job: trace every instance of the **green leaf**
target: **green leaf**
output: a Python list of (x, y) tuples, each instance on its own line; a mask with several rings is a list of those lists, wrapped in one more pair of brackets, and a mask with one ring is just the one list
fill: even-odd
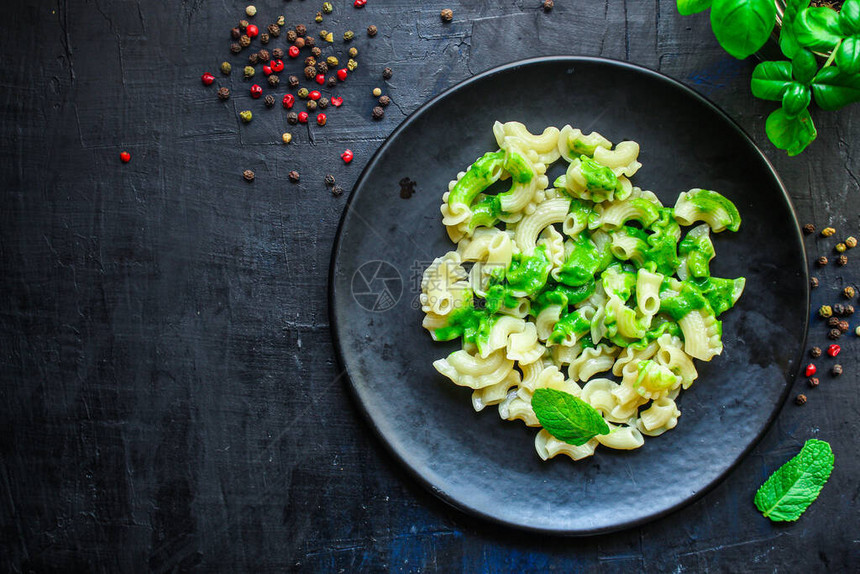
[(821, 70), (813, 80), (812, 86), (813, 94), (816, 104), (824, 110), (835, 110), (851, 103), (860, 101), (860, 74), (848, 74), (832, 66)]
[(799, 11), (808, 5), (808, 0), (788, 0), (783, 13), (781, 31), (780, 29), (779, 43), (780, 49), (787, 58), (793, 58), (795, 54), (801, 47), (797, 41), (794, 31), (794, 22)]
[(677, 0), (677, 6), (678, 10), (681, 15), (689, 15), (701, 12), (707, 9), (711, 6), (713, 0)]
[(841, 37), (838, 21), (838, 13), (827, 7), (809, 7), (799, 12), (794, 22), (794, 33), (799, 44), (814, 50), (830, 50), (838, 43)]
[(844, 36), (848, 36), (860, 34), (860, 0), (846, 0), (843, 5), (839, 13), (839, 22), (840, 28)]
[(845, 38), (842, 42), (836, 52), (835, 61), (838, 67), (844, 72), (852, 74), (860, 73), (860, 35)]
[(596, 435), (608, 434), (610, 430), (599, 411), (580, 399), (568, 393), (554, 389), (540, 388), (535, 391), (531, 401), (532, 407), (540, 423), (551, 435), (560, 440), (576, 446), (584, 444)]
[(776, 8), (773, 0), (714, 0), (712, 6), (710, 17), (713, 31), (721, 46), (731, 55), (739, 59), (743, 59), (759, 50), (766, 42), (775, 24)]
[(751, 82), (751, 89), (754, 96), (763, 99), (777, 101), (781, 101), (786, 90), (792, 82), (792, 66), (790, 62), (786, 61), (766, 61), (758, 64), (753, 72)]
[(811, 101), (811, 90), (806, 86), (798, 82), (794, 82), (789, 86), (784, 95), (782, 101), (782, 105), (787, 117), (794, 118), (798, 116), (802, 111), (807, 109)]
[(806, 85), (810, 83), (818, 70), (818, 63), (814, 54), (809, 50), (805, 48), (801, 48), (796, 52), (792, 62), (792, 72), (796, 80)]
[(788, 521), (796, 521), (817, 497), (828, 479), (834, 467), (834, 456), (830, 446), (827, 442), (810, 438), (804, 445), (799, 453), (774, 472), (758, 490), (754, 498), (754, 504), (764, 516), (775, 522)]
[(783, 108), (779, 108), (768, 116), (766, 123), (766, 133), (773, 144), (779, 149), (786, 151), (789, 156), (793, 156), (802, 152), (818, 135), (808, 109), (802, 111), (795, 117), (789, 117)]

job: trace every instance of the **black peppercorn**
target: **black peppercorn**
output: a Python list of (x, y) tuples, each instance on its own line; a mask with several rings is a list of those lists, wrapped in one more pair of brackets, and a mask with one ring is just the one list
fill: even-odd
[(268, 50), (263, 49), (258, 52), (259, 61), (264, 62), (269, 62), (271, 58), (269, 53)]
[(229, 89), (225, 87), (220, 87), (217, 94), (220, 100), (225, 100), (229, 99), (230, 95), (230, 91)]
[(273, 23), (274, 24), (270, 24), (267, 28), (269, 34), (273, 37), (278, 37), (280, 34), (281, 29), (278, 25)]
[(246, 181), (250, 182), (254, 180), (255, 178), (255, 173), (251, 170), (244, 170), (243, 173), (243, 177)]
[(842, 254), (841, 256), (840, 254), (836, 261), (837, 265), (842, 266), (843, 266), (847, 265), (848, 261), (848, 257), (846, 255)]
[(822, 352), (821, 348), (816, 346), (810, 349), (810, 356), (813, 358), (819, 358), (822, 354)]
[(291, 43), (295, 42), (297, 38), (297, 34), (295, 30), (289, 30), (287, 33), (286, 38), (289, 43)]
[(315, 45), (315, 39), (311, 36), (307, 36), (305, 39), (305, 45), (310, 48), (313, 48)]
[(374, 25), (369, 25), (367, 28), (367, 35), (371, 37), (374, 37), (377, 33), (378, 31), (376, 26)]
[(443, 22), (448, 22), (452, 21), (453, 17), (453, 11), (450, 9), (444, 9), (440, 11), (440, 16)]
[(295, 112), (289, 112), (287, 115), (287, 122), (292, 125), (296, 125), (298, 122), (298, 114)]
[(330, 102), (328, 98), (322, 97), (318, 102), (319, 107), (322, 109), (326, 109), (329, 105)]
[(327, 174), (324, 179), (325, 184), (330, 187), (335, 185), (336, 181), (334, 175), (332, 174)]
[(333, 75), (329, 77), (327, 81), (327, 85), (330, 87), (334, 87), (337, 83), (337, 79), (335, 75)]
[(808, 223), (803, 226), (803, 232), (806, 234), (811, 234), (815, 232), (815, 227), (812, 223)]
[[(267, 95), (265, 99), (265, 103), (266, 107), (271, 108), (275, 105), (276, 101), (275, 97), (273, 95), (269, 94), (270, 95)], [(273, 76), (270, 76), (270, 80), (271, 78)]]
[(832, 316), (827, 320), (827, 325), (832, 328), (834, 328), (838, 327), (839, 321), (838, 317), (834, 316)]
[(299, 78), (295, 75), (291, 75), (288, 79), (288, 83), (291, 88), (295, 88), (299, 86), (300, 82)]
[(848, 321), (842, 320), (840, 320), (837, 327), (843, 333), (847, 332), (850, 328)]
[(315, 111), (317, 108), (317, 101), (313, 100), (308, 100), (306, 103), (307, 110), (310, 111)]
[(235, 27), (231, 29), (231, 38), (235, 40), (239, 39), (241, 35), (241, 30), (239, 27)]
[(851, 305), (846, 305), (845, 308), (845, 315), (848, 316), (853, 315), (855, 311), (854, 307)]
[(319, 61), (316, 66), (318, 73), (324, 74), (328, 72), (328, 67), (326, 63), (322, 61)]
[(304, 68), (304, 74), (307, 79), (313, 79), (316, 75), (316, 68), (313, 66), (308, 66)]
[(834, 328), (829, 330), (827, 335), (829, 339), (833, 340), (837, 340), (841, 337), (842, 333), (839, 329)]
[(542, 5), (543, 11), (548, 12), (552, 10), (554, 6), (554, 1), (552, 0), (544, 0)]
[(390, 100), (389, 96), (385, 95), (381, 95), (383, 96), (380, 96), (378, 102), (381, 106), (386, 107), (390, 104)]
[(825, 256), (820, 256), (817, 260), (817, 264), (820, 266), (826, 266), (828, 263), (828, 258)]
[(248, 59), (248, 63), (251, 65), (256, 65), (259, 61), (259, 54), (257, 53), (253, 53), (249, 55)]
[(843, 316), (845, 312), (844, 306), (841, 304), (836, 304), (832, 306), (833, 312), (834, 315)]
[(314, 46), (311, 50), (312, 55), (316, 58), (320, 58), (322, 54), (322, 50), (318, 47)]
[(339, 196), (343, 194), (344, 190), (340, 186), (336, 185), (334, 185), (331, 190), (332, 194), (335, 196)]
[(384, 110), (381, 106), (377, 106), (373, 108), (372, 112), (372, 116), (374, 120), (379, 120), (383, 118), (384, 116)]
[(284, 57), (284, 53), (283, 49), (279, 48), (276, 48), (272, 50), (272, 58), (277, 59), (281, 59)]
[(268, 33), (261, 33), (259, 36), (260, 42), (265, 45), (269, 43), (270, 39), (270, 37)]
[(840, 364), (836, 364), (832, 367), (831, 372), (833, 376), (838, 376), (842, 374), (843, 372), (843, 368)]
[(808, 384), (810, 388), (814, 388), (818, 386), (819, 386), (820, 382), (818, 378), (814, 377), (812, 377), (808, 379)]
[(240, 52), (241, 52), (242, 48), (240, 44), (238, 43), (232, 43), (230, 49), (232, 53), (236, 54)]
[(798, 394), (795, 400), (796, 404), (799, 405), (804, 405), (807, 401), (807, 397), (803, 394)]
[(268, 78), (267, 80), (270, 86), (272, 87), (276, 87), (279, 85), (280, 79), (279, 81), (279, 76), (275, 74), (271, 74)]
[(300, 178), (300, 175), (298, 171), (294, 170), (293, 170), (289, 172), (288, 176), (291, 182), (295, 183), (299, 182)]
[(387, 80), (391, 78), (393, 75), (393, 70), (389, 67), (384, 68), (384, 69), (382, 73), (382, 77)]
[(296, 34), (300, 37), (302, 37), (306, 35), (307, 30), (305, 25), (300, 24), (295, 27)]
[(810, 280), (810, 284), (811, 288), (817, 288), (819, 285), (819, 281), (817, 277), (812, 277)]

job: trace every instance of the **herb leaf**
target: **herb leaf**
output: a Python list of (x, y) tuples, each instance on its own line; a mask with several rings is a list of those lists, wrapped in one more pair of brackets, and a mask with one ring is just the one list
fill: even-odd
[(792, 60), (792, 72), (796, 80), (808, 86), (818, 71), (818, 63), (813, 53), (809, 50), (805, 48), (799, 48)]
[(833, 470), (834, 458), (830, 445), (826, 442), (814, 439), (809, 439), (798, 454), (774, 472), (755, 494), (754, 503), (764, 516), (774, 521), (796, 521), (817, 497)]
[(807, 109), (811, 101), (811, 90), (806, 86), (797, 82), (793, 82), (786, 91), (783, 97), (782, 104), (788, 118), (796, 118), (802, 111)]
[(775, 3), (770, 0), (714, 0), (712, 6), (710, 17), (713, 31), (718, 41), (727, 52), (738, 59), (744, 59), (759, 50), (766, 42), (775, 24), (776, 10)]
[(823, 69), (817, 74), (812, 83), (813, 95), (818, 106), (825, 110), (835, 110), (851, 103), (860, 101), (860, 75), (844, 73), (837, 68), (832, 66)]
[(691, 15), (709, 9), (713, 0), (677, 0), (677, 6), (678, 10), (681, 15)]
[(807, 0), (788, 0), (783, 14), (782, 25), (779, 37), (779, 46), (784, 55), (789, 58), (793, 58), (796, 53), (801, 47), (798, 42), (794, 30), (794, 22), (799, 11), (809, 5)]
[(768, 116), (765, 129), (768, 136), (772, 143), (779, 149), (786, 151), (789, 156), (793, 156), (802, 152), (817, 136), (817, 131), (808, 110), (804, 109), (796, 117), (790, 117), (783, 108), (778, 108)]
[(816, 50), (830, 50), (840, 41), (840, 27), (838, 21), (838, 13), (832, 9), (825, 7), (809, 7), (799, 12), (794, 22), (794, 31), (797, 41), (803, 46)]
[(842, 33), (846, 36), (860, 34), (860, 0), (846, 0), (843, 5), (839, 13), (839, 22)]
[(753, 72), (751, 82), (751, 89), (754, 96), (763, 99), (777, 101), (781, 101), (788, 87), (792, 82), (792, 66), (790, 62), (784, 61), (765, 61), (757, 65)]
[(844, 72), (852, 74), (857, 74), (860, 70), (860, 35), (845, 38), (837, 50), (835, 60), (838, 67)]
[(576, 446), (582, 445), (595, 436), (610, 433), (609, 428), (599, 411), (580, 399), (568, 393), (554, 389), (540, 388), (535, 391), (531, 401), (532, 407), (540, 423), (551, 435), (557, 439)]

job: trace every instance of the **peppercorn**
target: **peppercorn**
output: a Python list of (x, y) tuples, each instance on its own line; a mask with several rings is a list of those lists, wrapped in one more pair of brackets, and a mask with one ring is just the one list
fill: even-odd
[(288, 79), (288, 83), (291, 88), (295, 88), (299, 86), (300, 82), (298, 77), (294, 75), (290, 75)]
[(247, 35), (243, 34), (240, 38), (239, 40), (239, 44), (244, 48), (249, 46), (251, 42), (251, 38)]
[(307, 88), (300, 88), (297, 92), (297, 96), (302, 99), (306, 99), (308, 97), (309, 91)]
[(263, 49), (258, 52), (258, 55), (259, 61), (264, 62), (269, 62), (271, 58), (270, 54), (267, 50)]
[(343, 102), (343, 98), (341, 97), (332, 97), (331, 100), (331, 104), (336, 107), (340, 107), (341, 106)]
[(795, 400), (796, 404), (800, 406), (800, 405), (804, 405), (807, 401), (807, 397), (803, 394), (798, 394)]
[(343, 194), (344, 190), (340, 186), (336, 185), (334, 185), (331, 190), (331, 193), (335, 196), (339, 196)]
[(279, 25), (277, 24), (270, 24), (267, 28), (269, 34), (273, 37), (279, 37), (280, 33), (281, 30)]
[(327, 174), (324, 179), (325, 184), (330, 187), (335, 185), (336, 181), (335, 176), (332, 174)]
[(814, 377), (810, 377), (807, 382), (810, 388), (814, 388), (819, 386), (820, 382), (818, 378)]
[(257, 99), (262, 95), (263, 91), (262, 87), (257, 84), (255, 84), (251, 86), (250, 90), (250, 94), (252, 98)]
[(848, 257), (843, 254), (838, 257), (837, 257), (836, 261), (837, 265), (842, 266), (844, 266), (848, 264)]
[(295, 183), (299, 182), (300, 178), (300, 175), (298, 171), (294, 170), (293, 170), (289, 172), (288, 176), (291, 182)]
[(443, 22), (448, 22), (452, 21), (453, 17), (453, 11), (450, 9), (444, 9), (440, 12), (440, 16)]
[(240, 20), (238, 24), (239, 28), (240, 28), (243, 30), (244, 30), (251, 24), (246, 20)]
[(250, 66), (246, 66), (243, 70), (244, 77), (247, 79), (252, 77), (255, 75), (255, 71), (254, 67)]
[(836, 340), (840, 338), (843, 332), (839, 330), (834, 328), (829, 330), (827, 335), (829, 339), (834, 340)]
[(321, 12), (317, 12), (315, 16), (315, 22), (318, 23), (322, 23), (323, 19), (323, 16)]
[(256, 15), (257, 11), (256, 7), (252, 5), (248, 5), (245, 10), (246, 14), (250, 17), (252, 17)]
[(300, 37), (305, 36), (307, 31), (306, 26), (302, 24), (300, 24), (295, 26), (296, 34)]
[(822, 352), (821, 348), (816, 346), (810, 349), (810, 356), (813, 358), (819, 358), (822, 354)]
[(306, 104), (307, 110), (310, 111), (315, 111), (317, 108), (317, 101), (313, 100), (308, 100)]
[(250, 37), (253, 38), (258, 36), (259, 34), (259, 29), (256, 25), (250, 24), (246, 27), (245, 33)]
[(315, 66), (317, 62), (315, 58), (313, 56), (309, 56), (305, 58), (305, 63), (303, 64), (307, 67), (311, 66)]
[(358, 64), (356, 60), (350, 58), (347, 63), (347, 68), (349, 71), (353, 71), (358, 68)]
[(232, 53), (237, 54), (242, 51), (242, 46), (238, 43), (231, 43), (231, 45), (230, 49)]
[(220, 87), (217, 94), (219, 99), (223, 101), (229, 99), (230, 95), (230, 91), (229, 89), (225, 87)]
[(357, 48), (353, 47), (349, 49), (348, 54), (351, 57), (349, 58), (353, 58), (357, 57), (358, 53), (358, 52)]
[(857, 326), (854, 331), (856, 336), (860, 337), (860, 326)]
[(544, 0), (542, 6), (544, 12), (549, 12), (553, 9), (554, 5), (554, 1), (552, 0)]
[(391, 79), (393, 75), (393, 70), (389, 67), (385, 67), (382, 73), (382, 75), (383, 79), (387, 79), (385, 80)]
[(295, 41), (293, 46), (299, 49), (300, 49), (304, 48), (306, 44), (306, 40), (302, 37), (298, 37)]
[(269, 43), (270, 39), (270, 37), (268, 33), (261, 33), (259, 37), (260, 41), (264, 45)]
[(844, 253), (847, 249), (847, 247), (845, 243), (839, 242), (841, 243), (836, 244), (834, 250), (838, 253)]
[(353, 40), (355, 35), (353, 31), (352, 30), (348, 30), (343, 34), (343, 38), (345, 42), (349, 42)]
[(849, 249), (853, 248), (857, 246), (857, 239), (852, 236), (850, 236), (844, 240), (846, 245)]
[(287, 115), (287, 122), (292, 125), (294, 125), (298, 123), (298, 116), (296, 112), (289, 112)]
[(277, 87), (279, 84), (279, 76), (275, 74), (273, 74), (268, 77), (268, 82), (271, 87)]
[(845, 315), (848, 316), (853, 315), (855, 311), (854, 307), (851, 305), (846, 305), (845, 308)]
[(281, 59), (283, 58), (285, 54), (282, 48), (276, 48), (272, 50), (271, 58), (276, 59)]
[(833, 344), (829, 346), (827, 350), (827, 354), (831, 357), (835, 357), (841, 352), (841, 348), (838, 344)]
[(255, 173), (251, 170), (248, 169), (243, 171), (243, 177), (246, 181), (251, 182), (255, 179)]
[(249, 55), (248, 59), (248, 63), (253, 66), (254, 65), (256, 65), (259, 61), (259, 54), (257, 53), (253, 53)]
[(292, 140), (292, 134), (288, 132), (286, 132), (282, 134), (282, 142), (285, 144), (289, 144)]
[(276, 23), (279, 27), (283, 27), (285, 24), (285, 18), (282, 14), (281, 16), (279, 16), (276, 22)]
[(295, 31), (296, 30), (289, 30), (287, 33), (286, 37), (288, 42), (290, 43), (294, 43), (298, 37)]
[(307, 79), (313, 79), (316, 75), (316, 71), (315, 67), (311, 66), (308, 66), (304, 68), (304, 74)]
[(315, 40), (312, 36), (308, 36), (304, 38), (305, 44), (305, 46), (309, 48), (313, 48), (315, 45)]
[(225, 61), (221, 63), (220, 69), (222, 73), (222, 74), (227, 75), (231, 74), (232, 68), (231, 64), (230, 63)]
[(312, 55), (316, 58), (321, 58), (322, 52), (320, 48), (318, 47), (313, 47), (311, 51)]
[(819, 285), (819, 281), (817, 277), (811, 277), (810, 282), (811, 289), (812, 288), (817, 288)]
[(383, 118), (384, 116), (384, 110), (381, 106), (377, 106), (373, 108), (372, 112), (372, 116), (374, 120), (379, 120)]
[(275, 105), (276, 101), (275, 97), (270, 94), (266, 96), (265, 100), (265, 104), (267, 108), (271, 108)]
[(321, 100), (316, 103), (319, 104), (320, 109), (324, 109), (323, 110), (327, 108), (329, 103), (327, 98), (321, 98), (319, 99)]
[(329, 32), (327, 30), (323, 29), (319, 31), (319, 35), (320, 39), (325, 39)]
[(326, 58), (326, 60), (327, 65), (331, 68), (335, 68), (338, 66), (339, 62), (338, 58), (334, 56), (330, 56)]
[(378, 31), (376, 26), (374, 25), (369, 25), (367, 28), (367, 32), (368, 36), (373, 37), (377, 34)]
[(325, 126), (327, 122), (327, 117), (325, 113), (318, 113), (316, 117), (316, 123), (320, 126)]
[(843, 368), (840, 364), (836, 364), (832, 366), (831, 372), (833, 376), (840, 376), (843, 372)]
[(833, 235), (834, 235), (836, 230), (832, 227), (825, 227), (821, 232), (821, 236), (824, 237), (829, 237)]
[(231, 29), (231, 38), (235, 40), (237, 40), (241, 37), (242, 33), (240, 28), (239, 27), (235, 27)]
[(836, 315), (840, 316), (844, 315), (845, 310), (843, 305), (841, 304), (836, 304), (832, 306), (833, 310), (833, 314)]
[(383, 96), (380, 96), (378, 102), (381, 106), (386, 107), (390, 104), (390, 100), (389, 96), (385, 95), (381, 95)]
[(838, 329), (843, 333), (847, 332), (850, 328), (848, 321), (842, 320), (840, 320), (838, 324)]
[(372, 94), (374, 97), (378, 97), (381, 96), (382, 92), (383, 91), (379, 88), (377, 87), (372, 90)]
[(328, 72), (328, 67), (326, 63), (322, 61), (321, 61), (317, 63), (317, 71), (322, 74), (324, 74)]
[(834, 328), (838, 327), (839, 323), (839, 318), (835, 316), (831, 316), (827, 321), (827, 325), (832, 328)]
[(329, 2), (324, 2), (322, 6), (322, 8), (323, 12), (327, 14), (331, 14), (333, 10), (333, 5)]
[(824, 318), (828, 318), (832, 316), (832, 308), (827, 305), (823, 305), (819, 308), (818, 312), (820, 316)]
[(826, 266), (828, 263), (828, 258), (825, 256), (820, 256), (817, 260), (817, 264), (820, 266)]
[(336, 86), (337, 82), (336, 76), (333, 75), (329, 77), (327, 81), (327, 86), (332, 87)]
[(252, 112), (250, 110), (246, 110), (239, 113), (241, 120), (245, 123), (249, 123), (253, 118)]
[(815, 365), (813, 364), (808, 364), (805, 369), (805, 376), (810, 377), (816, 373), (817, 369)]
[(815, 228), (814, 224), (810, 223), (808, 223), (803, 226), (803, 232), (806, 234), (811, 234), (815, 232)]
[(354, 158), (354, 154), (353, 153), (350, 149), (346, 149), (341, 155), (341, 159), (347, 164), (351, 162)]

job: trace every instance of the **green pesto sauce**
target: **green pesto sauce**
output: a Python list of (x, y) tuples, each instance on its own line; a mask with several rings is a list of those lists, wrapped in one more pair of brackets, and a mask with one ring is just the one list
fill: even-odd
[(700, 293), (707, 301), (717, 316), (734, 306), (743, 289), (745, 282), (744, 278), (733, 279), (715, 278), (706, 278), (699, 278), (691, 279), (690, 283), (696, 286)]
[(596, 281), (592, 280), (579, 286), (571, 287), (561, 284), (554, 284), (542, 292), (535, 298), (530, 307), (532, 315), (536, 316), (549, 305), (558, 304), (565, 310), (569, 305), (574, 305), (583, 301), (592, 295), (596, 288)]
[(594, 275), (602, 271), (612, 262), (613, 258), (609, 249), (609, 242), (601, 251), (586, 233), (581, 233), (573, 240), (574, 248), (562, 266), (559, 272), (559, 280), (567, 285), (574, 287), (582, 285), (593, 280)]
[(682, 256), (687, 256), (687, 267), (690, 273), (694, 277), (710, 277), (709, 262), (714, 257), (715, 253), (713, 245), (708, 235), (704, 235), (697, 237), (692, 237), (688, 234), (678, 245), (678, 253)]
[(478, 201), (471, 207), (472, 215), (469, 225), (470, 229), (474, 230), (477, 226), (493, 227), (499, 220), (499, 215), (502, 213), (499, 196), (494, 195), (490, 196), (484, 196), (479, 196)]
[(436, 339), (446, 341), (462, 336), (465, 342), (476, 344), (487, 340), (491, 329), (498, 317), (494, 317), (492, 312), (487, 309), (477, 309), (471, 305), (453, 311), (450, 315), (446, 326), (435, 330)]
[(678, 321), (695, 309), (710, 308), (708, 300), (703, 296), (697, 287), (687, 281), (683, 281), (680, 294), (670, 297), (661, 300), (660, 312), (668, 314), (673, 320)]
[(492, 152), (484, 155), (474, 163), (459, 181), (455, 184), (450, 193), (448, 199), (448, 204), (461, 204), (470, 206), (475, 197), (498, 179), (493, 173), (498, 171), (504, 160), (504, 152)]
[(514, 308), (518, 303), (517, 298), (511, 294), (505, 286), (501, 284), (494, 284), (487, 290), (485, 298), (485, 307), (488, 312), (492, 313), (496, 313), (503, 308)]
[(660, 214), (657, 206), (647, 199), (641, 198), (637, 198), (629, 200), (629, 204), (636, 208), (636, 213), (631, 216), (628, 220), (632, 219), (640, 222), (644, 227), (648, 227), (658, 220)]
[(618, 179), (611, 169), (601, 164), (595, 160), (584, 155), (580, 157), (581, 162), (580, 169), (582, 175), (586, 183), (586, 189), (593, 194), (597, 193), (601, 195), (606, 194), (615, 190), (618, 184)]
[(573, 215), (574, 219), (578, 225), (583, 227), (587, 225), (589, 217), (592, 213), (592, 208), (583, 201), (579, 199), (572, 199), (569, 208), (569, 213)]
[(595, 348), (596, 346), (593, 341), (590, 333), (589, 333), (582, 336), (577, 342), (581, 345), (582, 349)]
[(612, 272), (608, 269), (601, 274), (601, 279), (605, 292), (615, 294), (624, 301), (627, 301), (634, 293), (637, 280), (637, 273), (623, 270), (620, 266), (613, 266), (616, 272)]
[(534, 176), (534, 173), (525, 160), (521, 155), (513, 152), (510, 152), (504, 163), (504, 169), (510, 173), (513, 182), (522, 184), (529, 183)]
[(534, 295), (546, 284), (551, 265), (549, 257), (544, 246), (537, 246), (532, 256), (527, 256), (520, 254), (514, 254), (510, 265), (505, 274), (509, 290), (518, 292), (526, 296)]
[(632, 343), (630, 346), (638, 350), (644, 349), (652, 342), (664, 334), (668, 334), (684, 338), (679, 325), (676, 322), (668, 320), (660, 316), (654, 321), (661, 321), (656, 325), (652, 324), (652, 328), (646, 332), (645, 336), (639, 340)]
[(571, 313), (563, 314), (554, 327), (552, 332), (548, 340), (553, 343), (559, 344), (569, 336), (581, 334), (591, 330), (591, 321), (585, 318), (580, 310)]
[(736, 207), (732, 202), (722, 195), (716, 192), (704, 189), (701, 189), (688, 194), (687, 200), (699, 210), (704, 213), (723, 211), (725, 215), (721, 221), (730, 231), (737, 231), (741, 223), (741, 219), (738, 211)]

